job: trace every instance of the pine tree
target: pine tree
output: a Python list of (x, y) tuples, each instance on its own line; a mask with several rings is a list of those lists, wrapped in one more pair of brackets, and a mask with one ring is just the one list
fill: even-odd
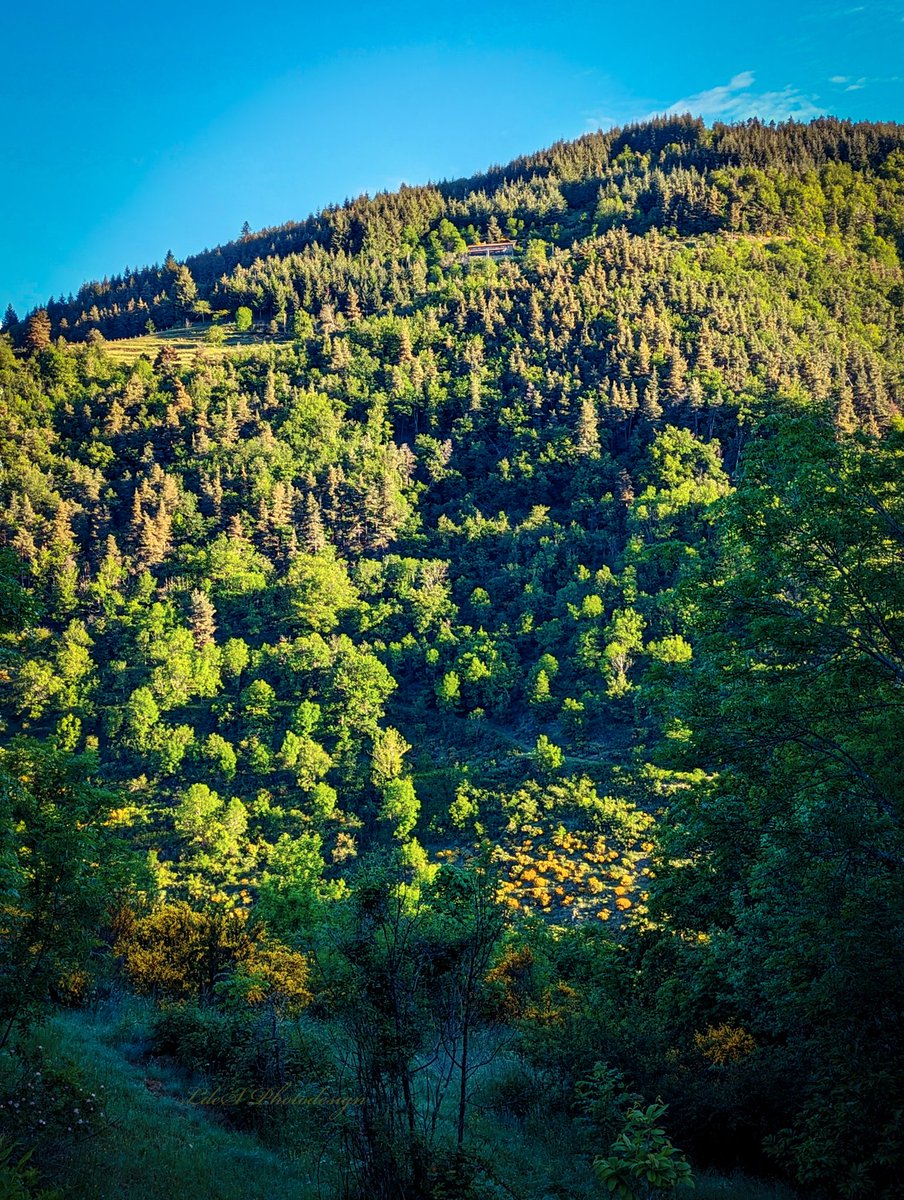
[(618, 481), (616, 491), (617, 498), (622, 504), (629, 505), (634, 499), (635, 494), (633, 482), (629, 473), (624, 469), (619, 472)]
[(197, 286), (187, 266), (182, 264), (177, 267), (173, 284), (173, 296), (179, 312), (184, 318), (193, 314), (197, 300)]
[(645, 378), (649, 375), (651, 368), (651, 355), (649, 343), (645, 334), (642, 331), (639, 336), (637, 352), (637, 371), (638, 375)]
[(29, 317), (26, 324), (25, 345), (33, 353), (38, 353), (46, 349), (50, 344), (52, 328), (49, 316), (46, 310), (39, 309)]
[(145, 510), (139, 545), (142, 557), (146, 565), (153, 566), (163, 561), (170, 549), (172, 518), (163, 503), (160, 502), (155, 517)]
[[(137, 487), (133, 494), (132, 508), (130, 526), (130, 540), (137, 557), (141, 558), (142, 537), (145, 521), (145, 516), (142, 502), (141, 489)], [(145, 565), (142, 559), (141, 566)]]
[(313, 493), (307, 492), (304, 498), (299, 533), (299, 542), (301, 550), (310, 554), (320, 553), (326, 548), (327, 542), (319, 503)]
[(491, 242), (503, 241), (503, 232), (495, 215), (491, 216), (487, 225), (487, 240)]
[(327, 471), (323, 512), (331, 532), (331, 536), (335, 539), (335, 533), (342, 526), (344, 515), (344, 507), (343, 503), (346, 479), (342, 466), (331, 465)]
[(224, 412), (222, 420), (221, 441), (226, 445), (234, 445), (238, 436), (238, 423), (235, 416), (231, 397), (227, 396), (225, 403)]
[(843, 434), (850, 434), (856, 431), (859, 425), (853, 403), (852, 390), (846, 382), (840, 391), (835, 414), (834, 421), (836, 429)]
[(279, 480), (274, 487), (271, 499), (271, 523), (277, 530), (288, 530), (292, 524), (295, 495), (291, 484)]
[(641, 405), (641, 411), (648, 420), (653, 421), (661, 417), (663, 410), (660, 401), (660, 394), (658, 372), (654, 369), (644, 389)]
[(675, 399), (681, 399), (686, 391), (687, 363), (680, 349), (676, 345), (671, 352), (669, 360), (669, 367), (667, 389), (670, 396)]
[(191, 592), (190, 601), (190, 608), (188, 620), (196, 645), (199, 650), (213, 643), (216, 630), (216, 615), (214, 606), (208, 595), (200, 589), (196, 589)]
[(219, 522), (222, 516), (223, 490), (221, 471), (219, 465), (212, 474), (202, 471), (200, 477), (202, 494), (210, 507), (215, 519)]
[(268, 369), (263, 400), (263, 407), (265, 412), (271, 411), (277, 407), (277, 397), (275, 383), (275, 375), (272, 367)]
[(354, 286), (348, 288), (346, 299), (346, 314), (350, 322), (357, 323), (362, 319), (362, 311), (358, 294)]
[(688, 388), (688, 402), (694, 421), (694, 432), (696, 433), (699, 424), (700, 416), (705, 405), (705, 396), (702, 385), (699, 380), (695, 375), (690, 381)]
[(576, 432), (576, 450), (579, 455), (586, 456), (599, 452), (600, 443), (596, 407), (592, 396), (588, 394), (582, 398)]
[(123, 407), (119, 401), (114, 399), (110, 406), (105, 425), (105, 430), (108, 435), (115, 436), (122, 432), (125, 426), (125, 415)]
[(178, 378), (180, 367), (178, 352), (172, 344), (167, 341), (160, 349), (155, 359), (154, 371), (165, 379), (173, 379)]

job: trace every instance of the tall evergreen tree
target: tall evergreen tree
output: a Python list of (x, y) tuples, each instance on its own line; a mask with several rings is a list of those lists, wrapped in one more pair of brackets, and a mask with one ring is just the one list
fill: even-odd
[(47, 348), (50, 344), (52, 328), (50, 319), (46, 310), (40, 308), (27, 319), (24, 342), (27, 348), (33, 353), (37, 353)]
[(207, 593), (199, 589), (194, 589), (190, 596), (189, 623), (197, 648), (201, 649), (213, 643), (216, 630), (216, 614), (214, 606)]

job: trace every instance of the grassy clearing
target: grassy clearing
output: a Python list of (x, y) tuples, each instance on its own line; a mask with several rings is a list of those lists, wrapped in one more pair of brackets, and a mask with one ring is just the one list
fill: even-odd
[(199, 352), (211, 358), (217, 358), (257, 348), (286, 344), (285, 340), (252, 333), (238, 334), (232, 325), (220, 326), (226, 336), (221, 344), (213, 344), (207, 341), (207, 333), (213, 327), (210, 323), (186, 328), (166, 330), (136, 337), (112, 340), (104, 342), (104, 350), (113, 361), (130, 365), (143, 355), (153, 361), (162, 348), (169, 347), (177, 353), (181, 367), (188, 368)]
[(140, 1042), (142, 1025), (141, 1012), (125, 1009), (114, 1027), (84, 1013), (59, 1015), (42, 1033), (48, 1048), (55, 1050), (55, 1057), (75, 1063), (91, 1086), (104, 1089), (107, 1115), (115, 1127), (106, 1135), (85, 1142), (70, 1159), (58, 1182), (66, 1197), (97, 1200), (131, 1197), (153, 1200), (311, 1200), (318, 1194), (304, 1162), (292, 1162), (265, 1149), (253, 1137), (217, 1126), (201, 1109), (168, 1095), (165, 1070), (135, 1064), (110, 1041)]

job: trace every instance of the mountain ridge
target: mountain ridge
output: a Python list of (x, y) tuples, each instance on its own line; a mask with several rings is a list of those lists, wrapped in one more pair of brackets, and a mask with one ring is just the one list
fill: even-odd
[[(168, 254), (166, 262), (83, 283), (73, 298), (50, 299), (46, 305), (54, 335), (62, 333), (70, 340), (83, 340), (93, 328), (110, 337), (125, 337), (143, 333), (148, 319), (163, 330), (198, 315), (177, 305), (172, 291), (177, 266), (189, 269), (201, 301), (217, 303), (229, 295), (218, 285), (240, 268), (248, 268), (259, 261), (278, 260), (312, 247), (361, 253), (368, 226), (385, 215), (390, 221), (414, 206), (417, 217), (425, 217), (423, 202), (463, 200), (470, 194), (486, 193), (489, 200), (504, 185), (554, 176), (571, 187), (566, 197), (570, 209), (594, 197), (586, 190), (604, 182), (602, 172), (625, 149), (661, 159), (656, 165), (668, 170), (677, 165), (693, 171), (711, 171), (720, 167), (783, 165), (787, 170), (802, 172), (833, 162), (848, 164), (859, 170), (877, 165), (894, 150), (904, 147), (904, 126), (892, 123), (857, 122), (824, 116), (808, 122), (763, 123), (753, 119), (739, 124), (714, 123), (711, 127), (689, 115), (667, 117), (583, 135), (465, 178), (404, 187), (331, 205), (319, 213), (246, 234), (236, 240), (176, 260)], [(731, 223), (710, 212), (709, 229), (727, 228)], [(268, 318), (274, 310), (272, 304), (263, 308)]]

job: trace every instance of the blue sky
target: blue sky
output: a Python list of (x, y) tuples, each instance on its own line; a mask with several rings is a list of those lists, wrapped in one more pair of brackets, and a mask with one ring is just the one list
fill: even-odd
[(82, 6), (36, 1), (8, 7), (0, 22), (4, 66), (0, 72), (0, 306), (12, 301), (21, 312), (86, 280), (162, 259), (170, 247), (178, 257), (237, 236), (246, 218), (254, 228), (281, 223), (352, 195), (471, 173), (564, 138), (665, 111), (693, 111), (710, 120), (806, 118), (827, 113), (861, 119), (904, 121), (904, 1), (854, 4), (824, 0), (760, 0), (743, 11), (721, 4), (573, 2), (461, 3), (453, 7), (412, 3), (270, 3), (263, 9), (230, 0)]

